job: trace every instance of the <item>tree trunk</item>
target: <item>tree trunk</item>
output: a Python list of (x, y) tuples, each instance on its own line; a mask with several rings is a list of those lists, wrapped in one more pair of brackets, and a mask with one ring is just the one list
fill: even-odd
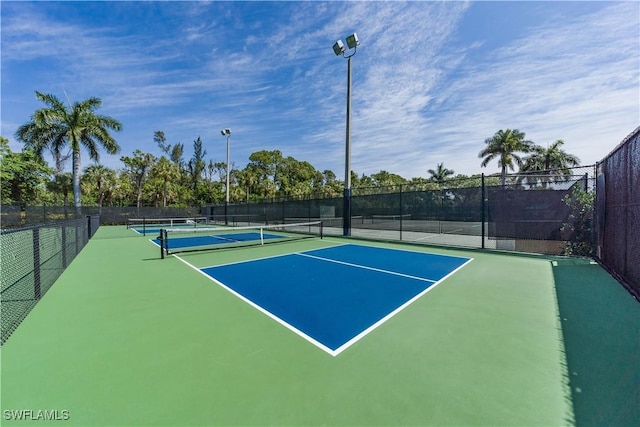
[(99, 179), (97, 188), (98, 192), (98, 207), (101, 208), (102, 206), (104, 195), (102, 189), (102, 184), (100, 180)]
[(165, 177), (163, 185), (163, 207), (166, 208), (167, 206), (167, 180)]
[(80, 183), (81, 171), (81, 167), (80, 148), (78, 147), (73, 149), (72, 164), (73, 162), (73, 188), (75, 209), (76, 217), (81, 217), (81, 190)]

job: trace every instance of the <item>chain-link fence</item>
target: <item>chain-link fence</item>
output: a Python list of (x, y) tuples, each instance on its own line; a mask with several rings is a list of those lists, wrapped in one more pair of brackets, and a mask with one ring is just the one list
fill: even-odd
[(99, 226), (101, 220), (96, 216), (18, 228), (4, 229), (0, 232), (0, 264), (2, 272), (0, 279), (1, 332), (0, 344), (4, 344), (9, 337), (40, 299), (48, 290), (94, 234)]
[(128, 219), (135, 218), (193, 217), (199, 215), (200, 211), (199, 207), (193, 208), (155, 207), (101, 207), (83, 206), (80, 210), (80, 215), (76, 216), (75, 208), (70, 206), (51, 206), (47, 205), (37, 206), (3, 205), (0, 211), (0, 223), (3, 229), (43, 223), (54, 221), (68, 220), (90, 216), (99, 216), (102, 225), (111, 225), (126, 224)]
[(597, 259), (625, 285), (640, 300), (640, 127), (637, 127), (620, 145), (598, 164), (597, 189), (597, 218), (598, 230)]
[[(437, 183), (430, 182), (418, 184), (352, 189), (350, 235), (355, 237), (408, 242), (555, 254), (567, 253), (577, 254), (575, 248), (579, 246), (584, 253), (593, 247), (592, 221), (593, 217), (593, 204), (586, 206), (576, 206), (574, 202), (577, 193), (582, 193), (594, 200), (595, 182), (595, 166), (558, 170), (539, 171), (534, 174), (508, 175), (503, 186), (499, 176), (480, 176)], [(217, 222), (232, 225), (241, 225), (300, 222), (323, 220), (326, 235), (343, 235), (343, 198), (308, 198), (268, 200), (261, 203), (203, 206), (200, 213)]]

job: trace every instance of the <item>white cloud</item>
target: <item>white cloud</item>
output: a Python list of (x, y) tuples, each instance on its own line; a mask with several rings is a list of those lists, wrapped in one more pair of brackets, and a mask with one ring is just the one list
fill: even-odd
[[(134, 32), (121, 23), (104, 26), (54, 17), (32, 5), (2, 19), (3, 110), (9, 103), (23, 115), (3, 114), (2, 132), (12, 135), (17, 124), (39, 107), (32, 91), (39, 90), (60, 95), (65, 89), (74, 100), (96, 95), (104, 99), (104, 112), (122, 120), (125, 129), (118, 137), (125, 155), (136, 149), (157, 150), (152, 140), (153, 130), (164, 129), (171, 143), (183, 142), (188, 157), (191, 143), (199, 135), (210, 146), (209, 155), (219, 160), (219, 127), (233, 127), (233, 155), (241, 168), (253, 150), (278, 149), (301, 160), (307, 160), (320, 170), (331, 169), (341, 178), (344, 167), (346, 61), (335, 57), (330, 47), (336, 39), (357, 31), (362, 43), (353, 61), (352, 169), (369, 174), (384, 170), (408, 177), (427, 175), (426, 170), (441, 162), (460, 174), (481, 172), (478, 156), (484, 140), (502, 128), (518, 128), (539, 144), (559, 139), (566, 140), (565, 149), (589, 163), (600, 159), (639, 122), (638, 22), (628, 18), (639, 14), (637, 2), (604, 4), (598, 14), (553, 17), (533, 28), (523, 28), (519, 39), (503, 40), (500, 48), (490, 50), (485, 40), (462, 38), (460, 24), (470, 5), (462, 2), (362, 2), (243, 3), (197, 2), (154, 4), (155, 9), (173, 18), (162, 35), (143, 21)], [(15, 74), (27, 61), (49, 63), (32, 77)], [(146, 11), (147, 4), (136, 2), (134, 12)], [(19, 89), (6, 90), (7, 84), (22, 82)], [(118, 158), (102, 160), (119, 167)], [(133, 5), (113, 5), (127, 12)], [(248, 6), (265, 9), (262, 16)], [(252, 21), (242, 15), (251, 9)]]

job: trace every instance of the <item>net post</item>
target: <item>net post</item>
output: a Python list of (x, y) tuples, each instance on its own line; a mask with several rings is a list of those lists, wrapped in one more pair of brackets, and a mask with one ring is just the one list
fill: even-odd
[(160, 230), (160, 234), (158, 238), (160, 241), (160, 247), (161, 259), (163, 259), (165, 258), (164, 249), (164, 229), (161, 228)]
[(261, 245), (264, 245), (264, 239), (263, 235), (264, 237), (263, 230), (264, 230), (263, 227), (260, 227), (260, 241)]
[(323, 239), (323, 234), (324, 222), (322, 221), (320, 221), (320, 239)]
[(166, 229), (165, 228), (163, 236), (163, 240), (165, 248), (165, 254), (167, 255), (170, 253), (169, 248), (168, 237), (168, 233)]
[(146, 218), (144, 217), (142, 218), (143, 232), (143, 236), (146, 236)]

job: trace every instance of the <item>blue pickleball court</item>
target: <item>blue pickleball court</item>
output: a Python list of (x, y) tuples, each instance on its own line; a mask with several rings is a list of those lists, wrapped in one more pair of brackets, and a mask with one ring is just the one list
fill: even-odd
[[(283, 237), (278, 235), (265, 233), (261, 234), (258, 232), (251, 231), (247, 232), (236, 232), (232, 233), (215, 235), (216, 234), (205, 235), (189, 236), (172, 239), (167, 243), (170, 250), (189, 248), (204, 248), (212, 246), (243, 242), (258, 242), (262, 239), (280, 239)], [(155, 237), (152, 241), (158, 245), (162, 244), (159, 239)]]
[(203, 268), (203, 272), (241, 298), (332, 355), (337, 355), (432, 288), (471, 260), (470, 258), (356, 245), (346, 244), (338, 246), (225, 265)]

